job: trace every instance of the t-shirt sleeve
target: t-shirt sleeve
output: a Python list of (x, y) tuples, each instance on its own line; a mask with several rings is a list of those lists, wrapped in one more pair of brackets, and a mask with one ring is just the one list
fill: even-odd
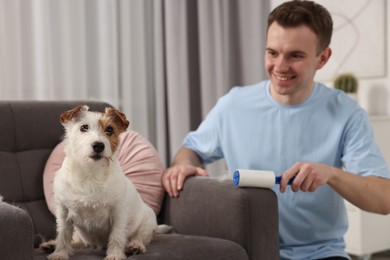
[(228, 104), (230, 97), (230, 92), (228, 94), (220, 98), (214, 107), (210, 111), (205, 118), (201, 123), (198, 128), (194, 131), (189, 132), (182, 142), (183, 146), (197, 153), (204, 163), (211, 163), (220, 159), (224, 157), (221, 141), (223, 128), (223, 120), (222, 116), (227, 110)]
[(362, 109), (352, 115), (345, 130), (343, 153), (342, 158), (343, 166), (347, 171), (357, 173), (363, 176), (377, 176), (385, 178), (390, 178), (389, 171), (385, 160), (378, 146), (375, 141), (373, 129), (369, 121), (368, 116)]

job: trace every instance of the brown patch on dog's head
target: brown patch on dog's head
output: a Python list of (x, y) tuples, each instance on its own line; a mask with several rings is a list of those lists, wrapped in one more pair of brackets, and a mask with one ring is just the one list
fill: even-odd
[(105, 110), (105, 114), (110, 117), (111, 117), (114, 122), (117, 126), (122, 128), (122, 132), (126, 130), (129, 125), (129, 121), (126, 118), (125, 114), (118, 110), (114, 108), (110, 107), (106, 107)]
[(127, 129), (129, 125), (129, 121), (126, 118), (125, 114), (116, 109), (115, 109), (111, 107), (107, 107), (100, 121), (100, 125), (101, 127), (109, 138), (112, 151), (116, 151), (118, 147), (120, 142), (119, 135)]
[(60, 116), (60, 121), (63, 125), (72, 120), (75, 118), (79, 117), (80, 113), (84, 111), (88, 111), (89, 107), (85, 105), (81, 105), (81, 106), (76, 107), (72, 109), (62, 113)]

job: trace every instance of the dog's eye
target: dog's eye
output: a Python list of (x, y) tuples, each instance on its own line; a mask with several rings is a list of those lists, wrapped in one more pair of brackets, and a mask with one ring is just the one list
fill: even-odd
[(87, 132), (89, 128), (88, 125), (83, 125), (80, 127), (80, 131), (83, 132)]
[(114, 131), (113, 127), (109, 126), (107, 128), (106, 126), (105, 133), (109, 136), (111, 136), (112, 135)]

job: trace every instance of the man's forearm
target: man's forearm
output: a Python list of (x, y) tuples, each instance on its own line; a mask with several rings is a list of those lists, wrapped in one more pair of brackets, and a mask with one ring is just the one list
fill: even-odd
[(199, 156), (193, 151), (187, 148), (183, 147), (177, 152), (177, 153), (172, 163), (172, 166), (182, 164), (188, 164), (198, 167), (204, 168), (204, 166)]
[(361, 209), (370, 212), (381, 214), (390, 214), (390, 180), (374, 176), (360, 176), (338, 169), (337, 172), (329, 183), (329, 185), (343, 197), (350, 202)]

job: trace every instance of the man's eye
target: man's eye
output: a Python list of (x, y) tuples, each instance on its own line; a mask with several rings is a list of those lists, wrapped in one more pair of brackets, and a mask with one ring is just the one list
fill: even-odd
[(295, 54), (294, 53), (291, 57), (294, 59), (300, 59), (304, 58), (304, 55), (299, 53)]
[(269, 56), (273, 57), (277, 56), (277, 53), (274, 51), (268, 50), (267, 53)]
[(114, 131), (113, 127), (109, 126), (107, 127), (106, 127), (105, 131), (108, 136), (111, 136), (112, 135)]
[(87, 132), (89, 128), (88, 125), (83, 125), (80, 127), (80, 131), (83, 132)]

